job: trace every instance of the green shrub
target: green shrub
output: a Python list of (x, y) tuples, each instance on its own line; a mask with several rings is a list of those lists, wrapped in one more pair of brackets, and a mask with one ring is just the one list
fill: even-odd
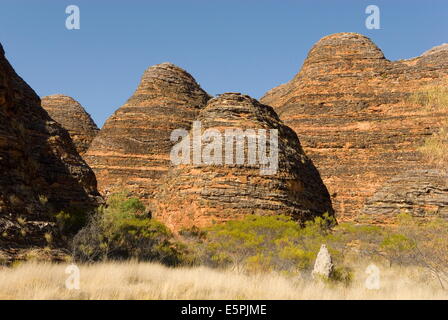
[(174, 241), (171, 232), (161, 223), (145, 215), (145, 207), (137, 198), (127, 198), (123, 193), (109, 197), (106, 207), (100, 208), (96, 214), (92, 217), (87, 226), (76, 235), (73, 241), (73, 254), (76, 260), (85, 261), (93, 261), (111, 259), (132, 259), (150, 261), (158, 261), (170, 265), (175, 265), (181, 263), (185, 248), (180, 244)]
[[(281, 215), (277, 216), (248, 216), (241, 220), (234, 220), (205, 229), (205, 233), (196, 244), (195, 250), (200, 263), (215, 267), (232, 267), (236, 269), (255, 272), (260, 272), (276, 270), (277, 271), (298, 272), (302, 270), (309, 270), (312, 266), (322, 243), (328, 243), (332, 237), (329, 226), (334, 225), (334, 219), (326, 216), (307, 223), (303, 226), (286, 216)], [(338, 256), (337, 250), (332, 249), (330, 244), (330, 251), (334, 256)]]
[(85, 209), (75, 208), (74, 207), (59, 212), (54, 215), (58, 226), (61, 231), (65, 234), (74, 234), (80, 230), (81, 228), (85, 226), (88, 220), (88, 213)]
[(342, 284), (345, 286), (349, 286), (353, 280), (353, 272), (350, 268), (346, 267), (339, 267), (335, 266), (330, 276), (330, 278), (326, 280), (327, 283), (334, 284)]
[(391, 234), (387, 235), (379, 247), (385, 252), (385, 256), (388, 257), (390, 264), (395, 263), (402, 264), (406, 263), (406, 259), (408, 254), (415, 248), (415, 243), (411, 239), (406, 236), (402, 234), (396, 233)]
[(114, 220), (119, 219), (136, 216), (144, 216), (146, 212), (146, 208), (142, 202), (137, 198), (127, 196), (128, 193), (122, 192), (110, 196), (107, 201), (107, 210), (103, 213), (110, 217)]

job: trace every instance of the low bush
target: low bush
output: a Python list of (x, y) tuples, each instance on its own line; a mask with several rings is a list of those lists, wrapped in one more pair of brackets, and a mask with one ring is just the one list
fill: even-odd
[(59, 212), (54, 215), (54, 217), (60, 230), (64, 234), (71, 234), (71, 235), (75, 234), (83, 227), (87, 224), (88, 218), (88, 214), (86, 210), (77, 208), (70, 208)]
[(236, 220), (213, 226), (201, 232), (183, 232), (183, 235), (196, 236), (195, 250), (198, 263), (214, 267), (230, 267), (234, 269), (252, 272), (279, 271), (296, 273), (305, 270), (310, 270), (313, 264), (322, 243), (327, 243), (331, 254), (337, 260), (340, 256), (340, 252), (331, 245), (332, 234), (329, 226), (334, 225), (334, 219), (327, 215), (322, 218), (317, 218), (313, 221), (306, 223), (303, 227), (291, 218), (287, 216), (248, 216), (241, 220)]
[(145, 207), (137, 198), (127, 198), (126, 194), (121, 193), (111, 196), (108, 200), (106, 206), (99, 209), (97, 213), (92, 217), (86, 227), (81, 230), (75, 237), (72, 244), (74, 258), (79, 261), (88, 261), (133, 259), (147, 261), (158, 261), (168, 265), (176, 265), (182, 262), (184, 247), (173, 239), (171, 232), (161, 223), (151, 218), (145, 214)]

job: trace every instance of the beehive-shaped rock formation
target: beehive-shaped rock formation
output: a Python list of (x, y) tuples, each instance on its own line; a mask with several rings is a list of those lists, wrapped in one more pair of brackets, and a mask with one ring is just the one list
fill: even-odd
[(51, 118), (59, 123), (62, 127), (68, 131), (72, 139), (79, 154), (82, 155), (86, 152), (99, 130), (98, 128), (90, 116), (78, 102), (72, 98), (61, 94), (55, 94), (49, 96), (43, 97), (41, 101), (43, 108), (47, 111)]
[(108, 119), (94, 140), (85, 156), (86, 161), (94, 170), (98, 180), (99, 191), (106, 195), (118, 191), (127, 190), (147, 203), (158, 184), (160, 178), (164, 175), (171, 164), (169, 155), (173, 144), (170, 140), (171, 131), (181, 128), (189, 129), (192, 122), (209, 98), (208, 94), (200, 87), (191, 75), (184, 70), (170, 63), (163, 63), (147, 69), (144, 73), (137, 89), (131, 98)]
[(359, 214), (366, 200), (387, 181), (401, 172), (426, 166), (420, 162), (420, 154), (416, 151), (422, 140), (438, 128), (433, 125), (446, 115), (441, 112), (431, 112), (419, 106), (404, 102), (407, 96), (422, 86), (448, 77), (448, 50), (443, 46), (434, 49), (417, 58), (392, 62), (386, 59), (380, 49), (367, 37), (353, 33), (341, 33), (325, 37), (313, 46), (299, 73), (289, 82), (267, 92), (261, 101), (274, 107), (283, 121), (296, 131), (306, 152), (315, 163), (333, 198), (333, 204), (339, 220), (352, 219)]
[[(239, 146), (235, 143), (227, 144), (220, 149), (207, 150), (207, 142), (203, 146), (202, 161), (194, 162), (197, 145), (191, 144), (190, 160), (171, 169), (155, 198), (154, 216), (165, 223), (174, 230), (196, 226), (203, 227), (213, 223), (239, 218), (248, 214), (267, 215), (286, 214), (300, 221), (306, 220), (326, 213), (333, 214), (330, 197), (327, 190), (311, 160), (304, 154), (296, 134), (281, 122), (272, 108), (262, 104), (248, 96), (235, 93), (226, 93), (209, 101), (206, 107), (202, 110), (188, 139), (199, 141), (195, 126), (200, 123), (202, 133), (206, 134), (211, 128), (220, 133), (222, 139), (213, 140), (212, 146), (216, 141), (226, 143), (226, 132), (240, 129), (252, 137), (259, 137), (258, 129), (266, 129), (266, 155), (274, 155), (275, 140), (271, 140), (271, 129), (278, 132), (278, 169), (267, 174), (259, 169), (267, 167), (260, 163), (260, 144), (254, 154), (247, 141), (264, 141), (246, 139), (244, 146), (243, 162), (236, 162)], [(209, 154), (214, 155), (219, 157), (210, 162), (205, 156)], [(249, 157), (255, 154), (258, 160), (250, 162)], [(221, 155), (222, 162), (216, 162)], [(203, 142), (209, 140), (203, 137)], [(247, 131), (253, 128), (254, 132)], [(234, 159), (229, 161), (224, 159)], [(231, 157), (227, 158), (228, 153)]]
[(94, 208), (100, 199), (96, 187), (96, 180), (93, 172), (78, 154), (67, 131), (51, 118), (41, 106), (39, 97), (16, 73), (5, 57), (3, 49), (0, 44), (0, 207), (0, 244), (3, 249), (11, 244), (46, 245), (44, 234), (56, 230), (52, 214), (62, 210), (70, 211), (75, 208), (85, 211)]

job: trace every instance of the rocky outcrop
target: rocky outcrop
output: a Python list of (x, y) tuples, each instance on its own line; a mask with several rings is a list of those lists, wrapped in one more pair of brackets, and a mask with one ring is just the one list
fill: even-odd
[(315, 163), (332, 196), (333, 204), (338, 216), (338, 220), (353, 219), (359, 213), (367, 199), (388, 180), (401, 172), (425, 167), (420, 160), (420, 155), (416, 150), (425, 138), (438, 128), (433, 125), (446, 116), (441, 112), (432, 112), (424, 109), (419, 106), (404, 102), (409, 95), (422, 86), (448, 77), (448, 51), (442, 46), (429, 51), (420, 57), (393, 62), (386, 59), (380, 49), (367, 37), (353, 33), (341, 33), (325, 37), (313, 46), (299, 73), (289, 82), (271, 90), (260, 101), (273, 106), (285, 123), (296, 131), (306, 152)]
[(442, 53), (442, 51), (447, 51), (448, 49), (448, 43), (445, 43), (438, 46), (434, 47), (422, 54), (422, 56), (427, 56), (435, 54)]
[(41, 103), (42, 107), (47, 111), (51, 118), (59, 123), (62, 127), (68, 131), (79, 154), (83, 155), (87, 150), (99, 130), (98, 128), (90, 116), (78, 102), (72, 98), (61, 94), (56, 94), (48, 96), (42, 98)]
[(117, 110), (106, 122), (92, 143), (84, 158), (93, 169), (97, 177), (100, 192), (106, 195), (113, 192), (127, 190), (147, 203), (152, 196), (159, 183), (160, 178), (165, 174), (171, 164), (169, 155), (173, 144), (170, 140), (171, 131), (181, 128), (189, 129), (193, 121), (209, 99), (208, 95), (186, 71), (170, 63), (163, 63), (147, 69), (144, 73), (137, 89), (124, 105)]
[[(334, 214), (328, 192), (311, 160), (306, 156), (294, 131), (282, 123), (272, 108), (262, 104), (248, 96), (236, 93), (226, 93), (209, 101), (207, 105), (200, 113), (191, 131), (182, 142), (184, 146), (190, 146), (192, 151), (179, 153), (186, 155), (183, 162), (171, 169), (157, 193), (154, 205), (154, 216), (175, 231), (194, 226), (203, 227), (214, 223), (240, 218), (248, 214), (267, 215), (286, 214), (302, 222), (325, 213)], [(228, 138), (230, 132), (237, 133), (239, 128), (248, 135), (239, 146), (236, 142), (238, 138)], [(278, 155), (277, 170), (262, 171), (268, 167), (274, 169), (275, 154)], [(259, 160), (264, 158), (259, 154), (270, 155), (272, 162)], [(266, 130), (266, 140), (261, 137), (259, 129)], [(277, 130), (278, 136), (277, 145), (275, 141), (275, 131), (269, 130)], [(198, 162), (195, 154), (200, 149)], [(198, 149), (197, 141), (204, 143)], [(198, 139), (201, 133), (206, 135)], [(213, 146), (213, 153), (208, 147)], [(255, 156), (251, 161), (249, 156)]]
[(78, 154), (67, 131), (51, 118), (41, 106), (39, 97), (16, 73), (5, 57), (0, 45), (0, 166), (1, 170), (0, 181), (0, 245), (2, 249), (15, 245), (47, 245), (44, 234), (56, 232), (54, 213), (63, 210), (69, 211), (76, 209), (86, 212), (95, 207), (100, 199), (96, 187), (96, 180), (93, 172)]
[(404, 213), (408, 213), (420, 217), (428, 217), (435, 216), (448, 218), (448, 172), (443, 169), (437, 169), (419, 169), (406, 171), (394, 177), (385, 183), (372, 197), (368, 199), (362, 213), (369, 215), (378, 222), (393, 221), (397, 214)]

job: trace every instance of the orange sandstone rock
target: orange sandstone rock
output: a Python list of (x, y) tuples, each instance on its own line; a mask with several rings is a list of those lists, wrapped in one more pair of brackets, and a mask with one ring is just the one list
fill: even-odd
[(380, 49), (367, 37), (354, 33), (341, 33), (324, 37), (312, 47), (299, 73), (290, 81), (267, 92), (260, 102), (272, 105), (285, 123), (296, 131), (306, 152), (314, 162), (330, 192), (337, 215), (339, 220), (352, 219), (358, 215), (366, 200), (388, 180), (404, 171), (425, 168), (417, 148), (426, 137), (438, 129), (434, 124), (447, 115), (442, 112), (431, 112), (417, 105), (413, 105), (405, 102), (407, 96), (422, 86), (448, 78), (448, 51), (445, 46), (437, 47), (416, 58), (392, 62), (386, 59)]
[[(264, 165), (259, 161), (249, 162), (250, 146), (247, 137), (244, 144), (244, 162), (236, 163), (237, 146), (235, 138), (233, 161), (213, 162), (203, 162), (194, 163), (192, 154), (190, 160), (176, 166), (169, 171), (155, 197), (154, 216), (176, 231), (193, 226), (205, 227), (213, 223), (240, 218), (248, 214), (265, 215), (286, 214), (301, 222), (327, 213), (334, 214), (328, 192), (311, 160), (306, 156), (294, 131), (282, 123), (272, 108), (262, 104), (248, 96), (235, 93), (226, 93), (211, 100), (198, 116), (204, 134), (212, 129), (223, 134), (237, 130), (253, 130), (257, 135), (258, 129), (270, 130), (275, 129), (278, 134), (278, 169), (267, 174), (261, 170)], [(270, 153), (275, 143), (266, 132), (266, 150)], [(214, 149), (222, 159), (226, 159), (227, 146), (221, 149)], [(192, 138), (194, 132), (190, 132), (188, 139)], [(218, 141), (225, 141), (225, 135)]]
[(47, 111), (51, 118), (58, 122), (60, 125), (68, 131), (73, 141), (78, 152), (81, 156), (86, 152), (99, 130), (98, 128), (90, 116), (78, 102), (72, 98), (61, 94), (47, 96), (42, 98), (42, 107)]
[(99, 189), (104, 195), (118, 191), (127, 190), (147, 203), (151, 199), (160, 179), (166, 172), (171, 164), (169, 156), (173, 144), (170, 140), (170, 135), (173, 130), (181, 128), (189, 129), (192, 122), (206, 103), (209, 97), (189, 73), (182, 69), (170, 63), (163, 63), (148, 68), (144, 73), (137, 89), (124, 105), (117, 110), (106, 122), (94, 140), (84, 157), (97, 176)]

